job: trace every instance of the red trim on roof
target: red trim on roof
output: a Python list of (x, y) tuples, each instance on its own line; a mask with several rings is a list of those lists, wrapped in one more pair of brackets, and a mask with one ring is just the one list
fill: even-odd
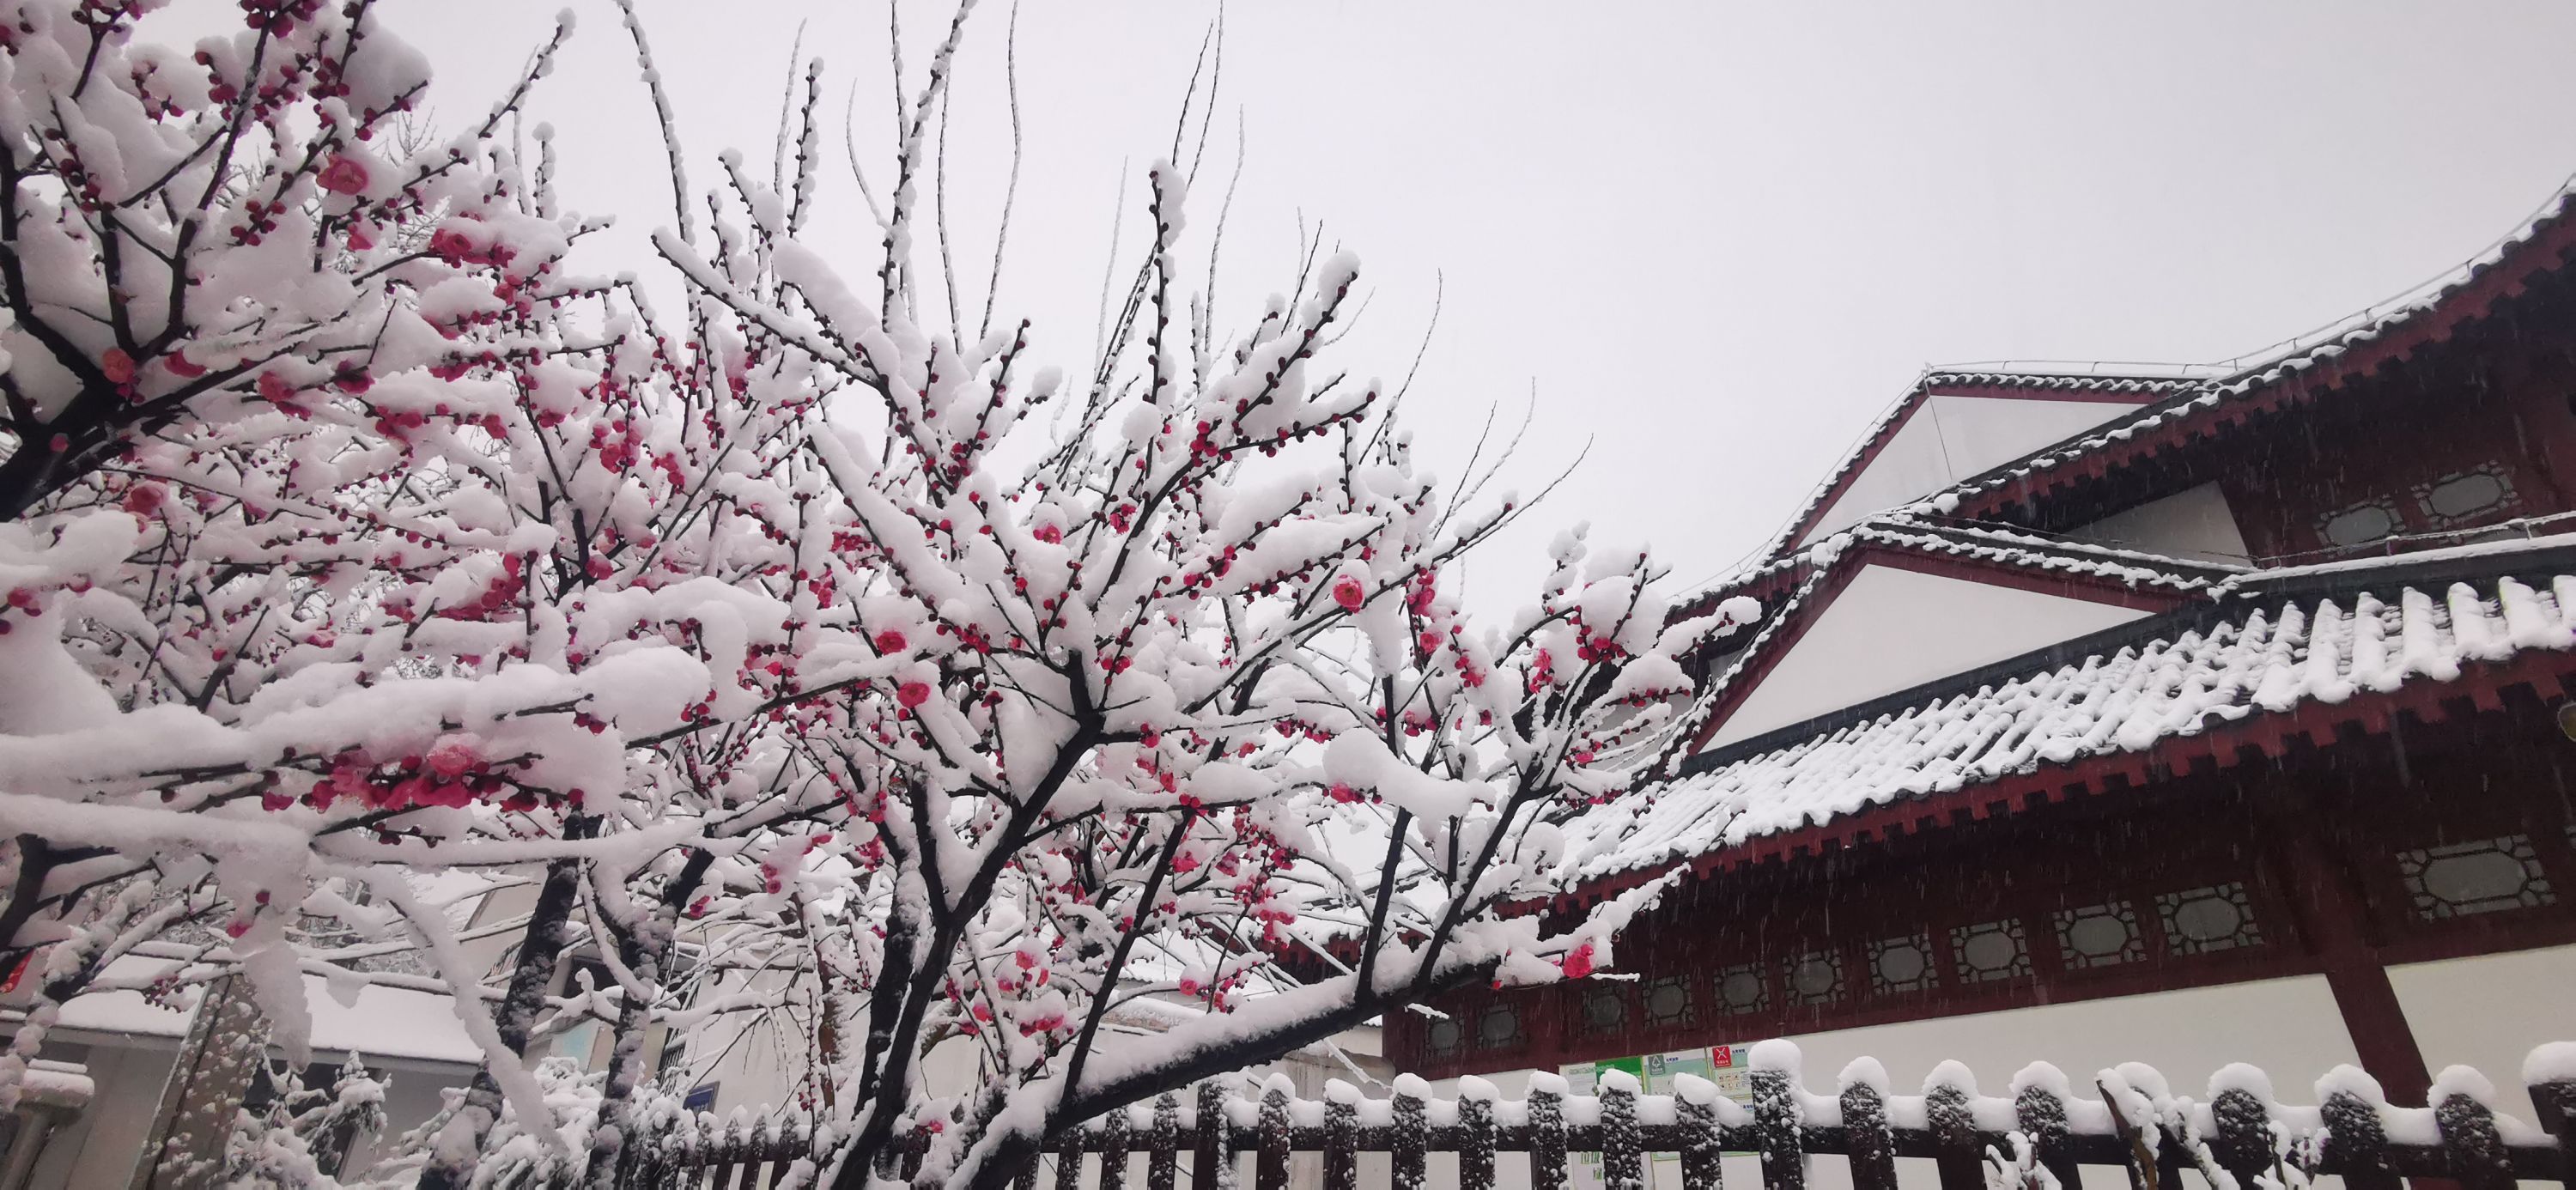
[(2154, 403), (2161, 398), (2159, 394), (2112, 387), (2052, 387), (2020, 384), (1972, 381), (1936, 375), (1923, 389), (1923, 395), (2054, 402), (2111, 403), (2141, 406)]
[(2270, 380), (2257, 379), (2246, 390), (2123, 439), (2102, 443), (2079, 458), (1963, 496), (1955, 515), (1970, 519), (1984, 518), (2032, 497), (2045, 495), (2163, 452), (2186, 448), (2196, 439), (2211, 439), (2258, 416), (2316, 400), (2410, 358), (2418, 349), (2447, 341), (2466, 324), (2493, 314), (2498, 305), (2519, 295), (2535, 277), (2562, 269), (2576, 253), (2576, 218), (2562, 217), (2537, 230), (2529, 240), (2508, 247), (2496, 262), (2429, 306), (2389, 326), (2374, 338), (2344, 342), (2341, 353), (2312, 359), (2304, 368), (2269, 365), (2256, 376), (2281, 368)]

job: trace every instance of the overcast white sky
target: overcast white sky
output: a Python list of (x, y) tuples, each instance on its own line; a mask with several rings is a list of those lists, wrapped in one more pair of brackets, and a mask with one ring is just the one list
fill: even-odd
[[(1408, 409), (1427, 455), (1453, 473), (1490, 404), (1517, 411), (1534, 385), (1539, 413), (1516, 476), (1533, 490), (1592, 438), (1592, 455), (1537, 522), (1593, 521), (1598, 541), (1649, 542), (1686, 580), (1710, 576), (1764, 540), (1868, 422), (1928, 364), (2004, 358), (2199, 362), (2246, 353), (2400, 291), (2468, 257), (2527, 216), (2576, 166), (2576, 5), (2561, 3), (1761, 3), (1556, 3), (1236, 3), (1228, 8), (1216, 126), (1193, 202), (1188, 248), (1204, 254), (1235, 158), (1238, 113), (1247, 149), (1226, 235), (1217, 295), (1228, 326), (1293, 279), (1299, 215), (1360, 254), (1373, 301), (1340, 358), (1356, 374), (1403, 375), (1445, 277), (1445, 309)], [(1018, 31), (1019, 86), (1028, 148), (999, 307), (1035, 319), (1039, 352), (1076, 369), (1088, 360), (1121, 168), (1132, 179), (1122, 273), (1134, 268), (1143, 166), (1164, 151), (1211, 5), (1024, 0)], [(793, 38), (826, 59), (831, 118), (820, 245), (871, 271), (875, 241), (839, 150), (842, 97), (857, 85), (857, 141), (873, 182), (886, 171), (891, 122), (884, 5), (826, 0), (642, 0), (699, 185), (728, 145), (766, 163)], [(581, 28), (531, 110), (558, 128), (572, 206), (619, 215), (628, 254), (670, 214), (664, 169), (630, 47), (609, 0), (572, 0)], [(438, 65), (436, 112), (449, 130), (482, 112), (546, 31), (556, 5), (535, 0), (382, 0), (386, 17)], [(949, 199), (969, 307), (977, 308), (1009, 153), (1001, 64), (1011, 5), (987, 0), (971, 20), (959, 75)], [(902, 4), (909, 89), (952, 10), (944, 0)], [(1476, 569), (1479, 584), (1530, 581), (1547, 534), (1533, 527)], [(174, 22), (233, 20), (229, 0), (177, 0)]]

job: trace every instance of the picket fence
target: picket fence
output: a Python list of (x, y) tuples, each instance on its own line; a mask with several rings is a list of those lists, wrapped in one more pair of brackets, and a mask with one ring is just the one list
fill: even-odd
[[(1602, 1183), (1613, 1190), (1645, 1187), (1653, 1154), (1677, 1154), (1684, 1186), (1719, 1190), (1721, 1154), (1756, 1153), (1765, 1190), (1805, 1190), (1808, 1157), (1844, 1158), (1854, 1190), (1896, 1190), (1898, 1157), (1931, 1158), (1943, 1190), (1985, 1190), (1991, 1174), (2004, 1185), (2076, 1187), (2081, 1166), (2122, 1167), (2133, 1190), (2185, 1190), (2190, 1172), (2212, 1190), (2252, 1190), (2262, 1177), (2292, 1189), (2319, 1175), (2338, 1175), (2351, 1190), (2397, 1190), (2403, 1178), (2446, 1178), (2470, 1190), (2509, 1190), (2517, 1180), (2554, 1180), (2576, 1190), (2576, 1043), (2536, 1049), (2525, 1068), (2543, 1129), (2491, 1109), (2492, 1084), (2466, 1067), (2444, 1072), (2424, 1107), (2394, 1106), (2348, 1067), (2320, 1081), (2317, 1106), (2281, 1104), (2260, 1072), (2241, 1066), (2222, 1071), (2202, 1101), (2168, 1096), (2157, 1072), (2134, 1064), (2103, 1072), (2085, 1098), (2053, 1067), (2038, 1063), (2017, 1076), (2009, 1099), (1979, 1096), (1962, 1066), (1944, 1065), (1920, 1095), (1889, 1095), (1876, 1063), (1854, 1063), (1832, 1097), (1809, 1093), (1799, 1080), (1796, 1049), (1776, 1041), (1756, 1048), (1750, 1106), (1722, 1097), (1707, 1081), (1680, 1077), (1675, 1094), (1642, 1094), (1628, 1075), (1607, 1075), (1597, 1095), (1570, 1095), (1544, 1075), (1521, 1101), (1469, 1093), (1435, 1100), (1417, 1079), (1399, 1078), (1391, 1098), (1369, 1099), (1337, 1080), (1322, 1101), (1294, 1098), (1279, 1077), (1254, 1098), (1205, 1083), (1189, 1101), (1170, 1094), (1085, 1124), (1017, 1179), (1022, 1190), (1045, 1180), (1057, 1190), (1124, 1190), (1140, 1153), (1146, 1190), (1174, 1190), (1186, 1161), (1191, 1187), (1239, 1186), (1246, 1156), (1256, 1190), (1285, 1190), (1292, 1153), (1320, 1153), (1325, 1190), (1358, 1190), (1361, 1154), (1385, 1154), (1396, 1190), (1433, 1186), (1430, 1153), (1456, 1154), (1454, 1182), (1444, 1168), (1437, 1184), (1491, 1190), (1500, 1153), (1526, 1154), (1529, 1186), (1563, 1186), (1571, 1156), (1599, 1153)], [(777, 1185), (808, 1145), (807, 1125), (795, 1120), (719, 1122), (704, 1116), (639, 1148), (626, 1185), (695, 1190), (759, 1190)]]

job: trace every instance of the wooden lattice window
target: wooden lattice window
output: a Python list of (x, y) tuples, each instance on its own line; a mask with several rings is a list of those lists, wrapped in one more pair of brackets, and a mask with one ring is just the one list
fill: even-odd
[(1603, 983), (1586, 990), (1581, 1001), (1583, 1025), (1587, 1032), (1597, 1034), (1615, 1034), (1623, 1030), (1628, 1023), (1629, 1007), (1624, 985)]
[(1826, 949), (1787, 960), (1785, 984), (1789, 1000), (1796, 1005), (1818, 1005), (1830, 1003), (1841, 998), (1843, 987), (1842, 960), (1837, 952)]
[(2355, 546), (2382, 539), (2403, 529), (2402, 516), (2395, 502), (2382, 498), (2373, 498), (2329, 513), (2317, 519), (2316, 530), (2321, 539), (2332, 546)]
[(2451, 526), (2489, 518), (2513, 508), (2517, 502), (2510, 476), (2501, 465), (2491, 462), (2416, 486), (2412, 492), (2420, 511), (2435, 525)]
[(2396, 858), (2418, 915), (2431, 920), (2554, 904), (2554, 889), (2542, 869), (2530, 838), (2518, 833), (2480, 841), (2399, 852)]
[(1694, 1019), (1694, 1006), (1691, 986), (1687, 976), (1673, 975), (1659, 978), (1647, 983), (1644, 994), (1646, 1019), (1652, 1024), (1662, 1026), (1688, 1024)]
[(1883, 994), (1918, 992), (1931, 989), (1937, 981), (1933, 955), (1929, 935), (1919, 932), (1909, 935), (1872, 941), (1868, 948), (1872, 992)]
[(2176, 955), (2195, 955), (2261, 945), (2262, 938), (2244, 883), (2229, 883), (2157, 895), (2155, 900), (2167, 945)]
[(2057, 912), (2055, 916), (2057, 935), (2068, 967), (2078, 969), (2098, 968), (2138, 961), (2144, 957), (2144, 945), (2135, 908), (2127, 901), (2121, 900)]
[(1716, 1001), (1720, 1012), (1731, 1015), (1760, 1011), (1768, 1005), (1768, 982), (1761, 964), (1745, 964), (1720, 970), (1715, 978)]
[(1455, 1016), (1444, 1016), (1432, 1020), (1426, 1030), (1426, 1043), (1430, 1052), (1437, 1056), (1453, 1056), (1459, 1052), (1463, 1044), (1464, 1028)]
[(1956, 927), (1951, 930), (1951, 943), (1959, 979), (1967, 983), (1987, 982), (2028, 976), (2032, 969), (2026, 935), (2019, 918), (2005, 919)]

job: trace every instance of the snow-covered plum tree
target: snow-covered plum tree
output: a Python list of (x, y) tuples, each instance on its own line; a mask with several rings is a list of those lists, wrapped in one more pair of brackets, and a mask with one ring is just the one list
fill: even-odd
[[(915, 246), (928, 154), (968, 12), (961, 8), (906, 100), (885, 203), (860, 206), (884, 233), (872, 276), (835, 267), (803, 242), (818, 202), (820, 70), (809, 71), (773, 182), (726, 154), (715, 195), (693, 195), (671, 144), (673, 221), (652, 240), (686, 302), (666, 319), (632, 281), (574, 278), (564, 258), (595, 226), (556, 209), (547, 131), (509, 135), (529, 78), (457, 140), (395, 153), (380, 133), (427, 81), (363, 1), (254, 0), (243, 30), (178, 57), (133, 38), (148, 2), (20, 0), (0, 46), (0, 298), (13, 322), (0, 340), (0, 670), (0, 959), (38, 972), (36, 1002), (0, 1065), (3, 1101), (65, 999), (99, 989), (246, 980), (290, 1060), (305, 1061), (307, 980), (445, 990), (488, 1063), (396, 1169), (424, 1186), (464, 1186), (495, 1148), (610, 1184), (669, 1107), (646, 1070), (646, 1031), (772, 1013), (802, 1023), (805, 1106), (823, 1120), (807, 1174), (857, 1186), (928, 1137), (916, 1185), (1002, 1185), (1056, 1132), (1113, 1107), (1255, 1062), (1463, 986), (1579, 979), (1610, 965), (1614, 932), (1656, 884), (1567, 920), (1522, 911), (1556, 889), (1564, 820), (1625, 788), (1672, 744), (1691, 685), (1677, 660), (1743, 614), (1670, 622), (1650, 559), (1562, 535), (1535, 601), (1504, 621), (1471, 623), (1455, 588), (1459, 560), (1531, 507), (1471, 477), (1446, 491), (1418, 466), (1395, 392), (1332, 362), (1359, 272), (1350, 256), (1319, 258), (1232, 335), (1183, 277), (1186, 170), (1164, 161), (1146, 171), (1152, 229), (1098, 359), (1078, 372), (1043, 365), (1035, 326), (968, 321), (943, 255)], [(534, 886), (511, 959), (479, 966), (422, 878), (469, 869)], [(530, 1067), (537, 1041), (592, 1019), (616, 1037), (604, 1076)], [(1110, 1046), (1119, 1007), (1148, 998), (1176, 1019), (1154, 1047)], [(941, 1045), (973, 1054), (974, 1090), (935, 1096), (924, 1064)], [(639, 23), (626, 12), (653, 103), (672, 127)], [(562, 957), (595, 954), (606, 980), (563, 981)], [(111, 970), (126, 955), (152, 956), (148, 979)]]

